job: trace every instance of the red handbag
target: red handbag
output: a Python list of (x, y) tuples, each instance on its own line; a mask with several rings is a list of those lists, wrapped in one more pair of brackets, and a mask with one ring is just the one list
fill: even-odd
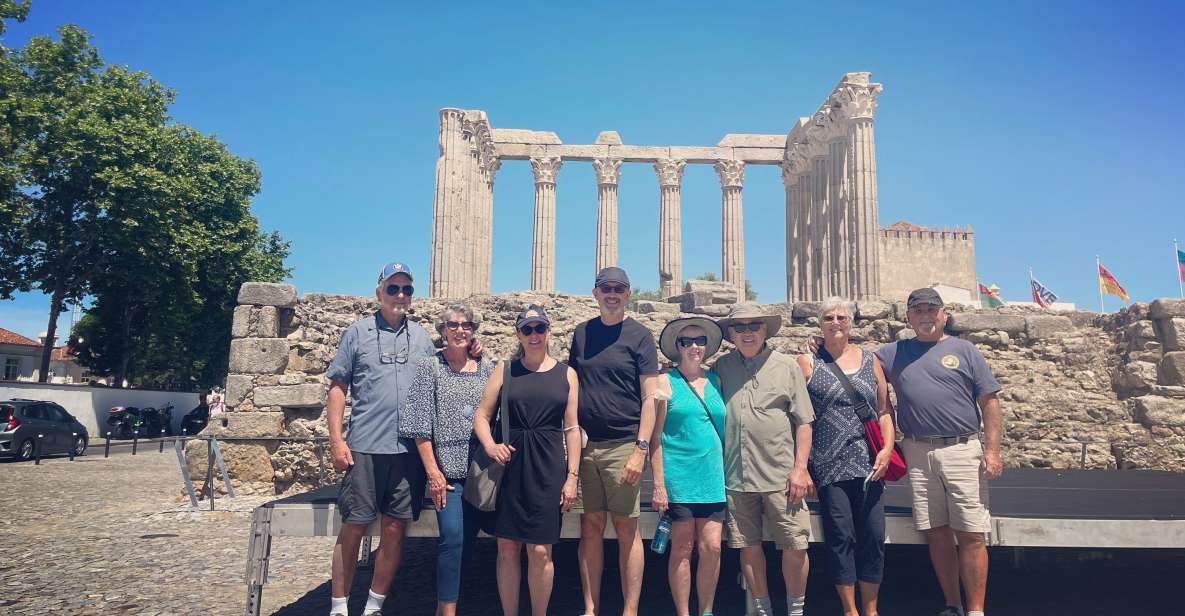
[[(885, 443), (877, 415), (873, 411), (864, 397), (856, 392), (849, 378), (837, 364), (832, 360), (825, 350), (819, 349), (825, 364), (844, 388), (848, 396), (855, 404), (855, 411), (863, 426), (871, 457), (875, 459), (876, 455), (881, 451)], [(907, 470), (903, 454), (899, 446), (894, 444), (889, 462), (883, 479), (890, 481), (896, 481), (905, 476)]]

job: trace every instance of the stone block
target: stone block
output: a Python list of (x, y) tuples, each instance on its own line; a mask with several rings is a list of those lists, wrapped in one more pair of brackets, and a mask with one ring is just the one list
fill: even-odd
[(250, 319), (253, 307), (249, 305), (241, 305), (235, 307), (233, 313), (231, 338), (240, 338), (247, 337), (250, 332)]
[(1012, 334), (1020, 334), (1026, 332), (1026, 321), (1024, 316), (1016, 315), (987, 313), (983, 314), (969, 313), (950, 314), (947, 330), (956, 333), (963, 333), (975, 331), (1002, 331)]
[(1159, 331), (1159, 338), (1165, 351), (1185, 351), (1185, 318), (1170, 318), (1157, 321), (1157, 328)]
[(545, 151), (547, 156), (559, 156), (565, 160), (584, 161), (590, 161), (594, 159), (608, 157), (609, 153), (609, 145), (547, 145)]
[(1050, 338), (1062, 334), (1074, 331), (1074, 324), (1068, 317), (1051, 315), (1031, 315), (1025, 317), (1025, 330), (1029, 338), (1034, 339)]
[(621, 145), (622, 141), (617, 131), (601, 131), (597, 136), (594, 143), (600, 145)]
[(551, 131), (537, 131), (526, 129), (490, 128), (490, 139), (497, 143), (542, 144), (561, 144), (562, 142), (556, 133)]
[(620, 158), (628, 162), (652, 162), (669, 157), (669, 147), (649, 146), (614, 145), (609, 147), (609, 157), (616, 158)]
[(793, 317), (797, 319), (804, 319), (818, 316), (818, 311), (822, 304), (820, 301), (801, 301), (794, 303), (793, 312)]
[(494, 147), (497, 158), (504, 160), (526, 160), (530, 158), (531, 154), (532, 145), (528, 144), (508, 143), (496, 143)]
[(787, 139), (785, 135), (763, 134), (735, 134), (731, 133), (726, 135), (717, 145), (721, 147), (749, 147), (785, 149)]
[(714, 304), (733, 304), (739, 301), (740, 291), (734, 285), (721, 281), (711, 281), (694, 279), (686, 281), (683, 289), (685, 293), (695, 293), (697, 305)]
[(764, 148), (742, 147), (735, 147), (733, 150), (733, 156), (737, 159), (741, 160), (749, 164), (780, 164), (783, 160), (785, 151), (781, 148)]
[(1154, 396), (1148, 396), (1134, 397), (1135, 410), (1134, 415), (1136, 420), (1147, 427), (1158, 426), (1174, 426), (1181, 427), (1185, 426), (1185, 399), (1178, 399)]
[(314, 383), (306, 383), (297, 385), (282, 385), (256, 388), (253, 398), (254, 404), (258, 406), (303, 407), (319, 407), (325, 405), (326, 395), (326, 389), (322, 385)]
[(907, 322), (907, 304), (904, 302), (895, 302), (893, 305), (893, 318), (898, 321), (903, 322)]
[(873, 300), (864, 300), (857, 303), (857, 319), (875, 320), (887, 318), (891, 315), (892, 307), (889, 303)]
[(647, 300), (639, 300), (636, 305), (636, 311), (642, 314), (661, 313), (667, 313), (677, 315), (680, 311), (680, 305), (672, 303)]
[(1158, 376), (1157, 364), (1149, 362), (1133, 361), (1119, 366), (1114, 373), (1113, 386), (1120, 391), (1144, 390), (1156, 384)]
[(681, 146), (673, 146), (669, 148), (671, 158), (684, 159), (689, 163), (710, 164), (724, 157), (719, 149), (711, 147)]
[(229, 371), (233, 373), (248, 374), (278, 374), (284, 372), (287, 363), (289, 347), (288, 340), (281, 338), (241, 338), (232, 340), (230, 347)]
[(253, 377), (246, 375), (241, 375), (233, 374), (227, 376), (226, 389), (226, 405), (231, 408), (239, 406), (251, 393), (253, 386)]
[(243, 437), (273, 437), (281, 435), (283, 428), (284, 412), (234, 411), (217, 416), (210, 423), (209, 428), (203, 433), (221, 438), (226, 436)]
[(1181, 299), (1158, 299), (1151, 302), (1149, 309), (1149, 317), (1154, 319), (1185, 318), (1185, 300)]
[(685, 311), (695, 314), (698, 314), (715, 318), (722, 318), (728, 315), (731, 309), (728, 305), (702, 305), (693, 307), (689, 310)]
[(237, 303), (242, 304), (263, 306), (292, 307), (296, 305), (296, 291), (294, 286), (289, 284), (253, 282), (246, 282), (240, 287)]
[(251, 335), (256, 337), (271, 338), (279, 337), (279, 309), (274, 306), (263, 306), (256, 311), (251, 330)]
[(1165, 353), (1160, 363), (1160, 384), (1165, 385), (1185, 385), (1185, 351), (1177, 351), (1173, 352)]
[(1134, 340), (1142, 338), (1151, 339), (1156, 337), (1156, 332), (1153, 323), (1147, 320), (1141, 320), (1130, 324), (1124, 329), (1129, 339)]

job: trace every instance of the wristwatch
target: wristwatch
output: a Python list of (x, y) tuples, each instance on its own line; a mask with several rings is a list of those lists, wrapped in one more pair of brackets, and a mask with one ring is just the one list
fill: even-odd
[(645, 440), (635, 440), (635, 446), (639, 449), (647, 453), (649, 449), (649, 443)]

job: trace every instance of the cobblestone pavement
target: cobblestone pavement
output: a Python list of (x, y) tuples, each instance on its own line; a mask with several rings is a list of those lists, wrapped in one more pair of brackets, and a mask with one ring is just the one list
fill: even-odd
[[(44, 461), (41, 466), (0, 461), (0, 614), (142, 614), (148, 616), (243, 613), (245, 596), (243, 578), (250, 510), (266, 499), (256, 496), (217, 501), (217, 511), (193, 511), (182, 494), (176, 459), (167, 448), (165, 454), (151, 453), (106, 459), (91, 454), (73, 463), (62, 457)], [(1176, 613), (1163, 581), (1185, 569), (1185, 553), (1157, 551), (1028, 550), (1024, 569), (1016, 567), (1010, 551), (994, 551), (988, 608), (995, 616), (1073, 613), (1088, 616), (1133, 613)], [(288, 616), (322, 615), (327, 612), (330, 538), (276, 539), (264, 599), (264, 613)], [(887, 556), (888, 572), (881, 603), (883, 614), (936, 614), (937, 591), (923, 546), (890, 546)], [(434, 541), (410, 539), (401, 571), (386, 605), (386, 614), (433, 614)], [(493, 541), (480, 541), (463, 585), (459, 613), (467, 615), (497, 614)], [(551, 614), (572, 615), (582, 612), (574, 542), (565, 541), (555, 548), (556, 575)], [(670, 601), (665, 579), (665, 558), (648, 554), (642, 613), (671, 614)], [(808, 594), (810, 616), (840, 613), (823, 570), (821, 553), (811, 550), (815, 566)], [(736, 554), (727, 550), (715, 614), (742, 615), (743, 596), (736, 585)], [(621, 613), (616, 567), (611, 564), (606, 569), (603, 614)], [(370, 575), (360, 571), (352, 595), (352, 614), (360, 613)], [(770, 568), (775, 605), (782, 603), (780, 576)], [(615, 550), (606, 549), (606, 563), (615, 563)]]

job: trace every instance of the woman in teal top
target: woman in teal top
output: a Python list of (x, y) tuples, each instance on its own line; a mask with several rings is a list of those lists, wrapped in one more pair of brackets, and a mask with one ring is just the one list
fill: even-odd
[(653, 507), (672, 521), (669, 549), (668, 575), (677, 616), (689, 616), (690, 564), (693, 543), (699, 548), (699, 562), (696, 575), (699, 614), (711, 615), (720, 566), (720, 541), (725, 509), (725, 494), (723, 464), (723, 440), (725, 409), (716, 374), (704, 371), (703, 362), (719, 350), (722, 335), (718, 326), (710, 319), (694, 317), (674, 320), (664, 328), (659, 341), (660, 351), (678, 366), (659, 379), (654, 433), (661, 436), (651, 444), (651, 462), (654, 481)]

